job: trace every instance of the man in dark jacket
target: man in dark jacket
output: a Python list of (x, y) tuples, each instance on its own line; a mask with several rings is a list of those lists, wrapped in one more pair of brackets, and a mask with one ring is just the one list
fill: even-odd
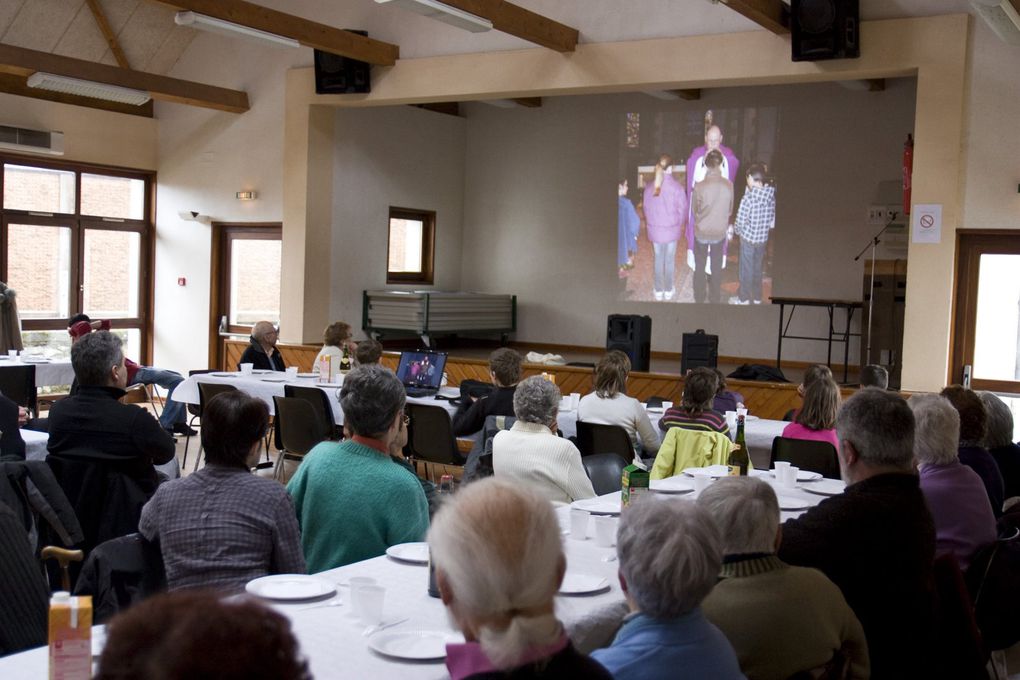
[(514, 416), (513, 399), (517, 383), (520, 381), (522, 372), (522, 360), (519, 353), (510, 348), (500, 348), (491, 353), (489, 360), (490, 377), (496, 389), (488, 395), (470, 402), (464, 401), (453, 418), (453, 430), (455, 436), (466, 436), (480, 431), (484, 425), (487, 416), (492, 415)]
[(50, 411), (48, 450), (50, 455), (71, 456), (86, 452), (97, 453), (106, 459), (116, 461), (129, 476), (155, 489), (157, 478), (153, 465), (169, 462), (175, 455), (174, 441), (153, 416), (143, 408), (118, 401), (125, 393), (127, 374), (120, 338), (106, 331), (97, 331), (86, 335), (72, 346), (71, 359), (79, 386), (77, 394), (54, 403)]
[(286, 367), (279, 351), (276, 347), (278, 336), (278, 330), (270, 321), (259, 321), (254, 325), (251, 336), (251, 343), (244, 351), (238, 364), (252, 363), (254, 370), (261, 370), (284, 371)]
[(935, 548), (935, 529), (913, 466), (914, 419), (910, 408), (899, 395), (867, 388), (858, 392), (844, 403), (835, 422), (840, 442), (838, 453), (842, 475), (847, 484), (845, 493), (827, 499), (798, 518), (785, 522), (778, 556), (789, 564), (818, 568), (838, 586), (865, 629), (874, 680), (931, 677), (925, 673), (932, 660), (934, 632), (931, 624), (933, 616), (932, 570)]

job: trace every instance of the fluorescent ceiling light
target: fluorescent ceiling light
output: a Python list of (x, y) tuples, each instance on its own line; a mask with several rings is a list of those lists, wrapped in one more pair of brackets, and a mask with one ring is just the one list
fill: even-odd
[(297, 48), (301, 46), (297, 40), (211, 17), (190, 11), (180, 11), (175, 14), (175, 24), (185, 26), (234, 37), (239, 37), (259, 40), (277, 47)]
[(461, 29), (476, 33), (492, 30), (494, 24), (489, 20), (469, 13), (435, 0), (374, 0), (379, 4), (389, 4), (436, 20)]
[(147, 103), (151, 98), (149, 92), (64, 76), (41, 72), (37, 72), (27, 79), (27, 85), (33, 88), (138, 106)]

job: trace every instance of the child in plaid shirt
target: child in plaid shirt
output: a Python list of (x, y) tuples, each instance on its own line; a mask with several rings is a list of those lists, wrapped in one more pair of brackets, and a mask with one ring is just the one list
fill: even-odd
[(762, 163), (754, 163), (747, 170), (747, 188), (742, 198), (738, 211), (735, 224), (735, 232), (740, 238), (739, 283), (739, 299), (730, 301), (737, 304), (761, 304), (762, 292), (763, 263), (770, 231), (775, 227), (775, 188), (767, 177), (766, 166)]

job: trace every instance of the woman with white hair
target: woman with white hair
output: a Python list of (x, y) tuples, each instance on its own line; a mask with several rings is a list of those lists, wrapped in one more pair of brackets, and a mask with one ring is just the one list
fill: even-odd
[(731, 645), (721, 631), (706, 618), (699, 606), (715, 585), (722, 560), (722, 537), (708, 512), (689, 501), (648, 499), (627, 509), (621, 517), (617, 540), (620, 584), (625, 593), (630, 612), (610, 647), (593, 652), (592, 657), (606, 667), (617, 680), (637, 680), (680, 677), (724, 680), (744, 678)]
[(555, 613), (555, 597), (564, 576), (566, 565), (558, 520), (552, 505), (528, 488), (490, 477), (465, 487), (439, 510), (427, 536), (440, 596), (454, 624), (464, 633), (466, 644), (448, 645), (446, 663), (452, 680), (514, 677), (519, 680), (547, 678), (610, 680), (611, 676), (597, 663), (575, 651)]
[(958, 445), (960, 434), (960, 414), (947, 398), (932, 394), (918, 394), (907, 400), (916, 420), (914, 452), (920, 473), (920, 485), (934, 520), (936, 531), (936, 554), (954, 553), (962, 570), (966, 570), (975, 552), (996, 539), (996, 524), (982, 478), (971, 468), (961, 463), (958, 456)]
[(592, 484), (583, 467), (579, 450), (569, 440), (556, 436), (558, 408), (561, 396), (557, 386), (539, 376), (533, 376), (519, 383), (512, 398), (516, 420), (511, 429), (497, 433), (493, 439), (493, 470), (496, 477), (516, 481), (532, 488), (552, 502), (564, 504), (596, 496)]
[(998, 465), (1003, 478), (1005, 490), (1004, 499), (1020, 496), (1020, 446), (1013, 442), (1014, 422), (1013, 415), (1010, 409), (1001, 399), (991, 392), (982, 391), (977, 394), (985, 405), (987, 415), (984, 445)]

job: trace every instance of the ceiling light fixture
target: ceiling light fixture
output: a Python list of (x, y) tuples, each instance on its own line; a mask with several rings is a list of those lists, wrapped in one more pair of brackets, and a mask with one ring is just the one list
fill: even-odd
[(257, 199), (257, 191), (247, 190), (249, 191), (240, 191), (235, 194), (237, 200), (242, 200), (249, 201)]
[(113, 85), (42, 72), (36, 72), (27, 79), (28, 87), (67, 94), (139, 106), (149, 101), (151, 97), (148, 92)]
[(436, 0), (374, 0), (379, 4), (387, 4), (398, 7), (470, 32), (478, 33), (493, 30), (493, 25), (491, 21), (450, 6)]
[(301, 46), (300, 42), (294, 39), (263, 31), (190, 11), (180, 11), (175, 14), (175, 21), (177, 25), (190, 27), (224, 35), (258, 40), (276, 47), (297, 48)]

